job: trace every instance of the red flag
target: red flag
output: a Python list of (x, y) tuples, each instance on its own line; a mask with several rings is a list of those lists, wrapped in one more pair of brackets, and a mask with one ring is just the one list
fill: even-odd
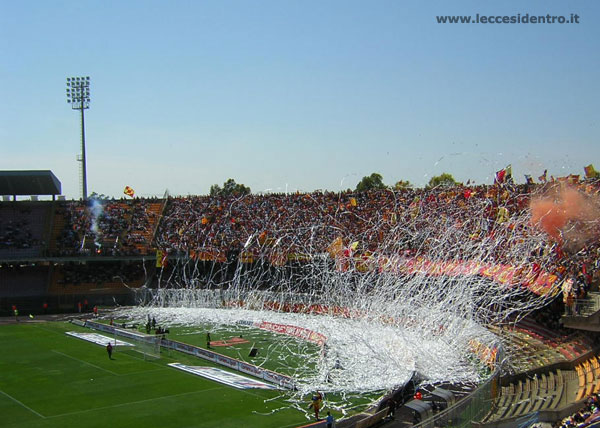
[(503, 169), (497, 172), (496, 171), (495, 180), (495, 184), (502, 184), (506, 182), (512, 183), (512, 165), (508, 165)]
[(495, 173), (495, 184), (499, 184), (504, 183), (506, 176), (506, 169), (503, 169)]

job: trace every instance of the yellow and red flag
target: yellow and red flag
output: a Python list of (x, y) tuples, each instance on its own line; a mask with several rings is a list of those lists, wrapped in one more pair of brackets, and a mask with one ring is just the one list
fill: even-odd
[(129, 186), (125, 186), (124, 193), (124, 194), (133, 198), (135, 194), (134, 189)]

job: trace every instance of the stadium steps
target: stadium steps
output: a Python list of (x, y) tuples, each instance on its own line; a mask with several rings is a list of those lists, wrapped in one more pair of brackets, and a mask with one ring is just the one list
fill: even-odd
[(524, 373), (532, 370), (539, 369), (552, 364), (565, 361), (565, 357), (551, 344), (531, 336), (522, 330), (507, 328), (501, 332), (505, 342), (505, 348), (511, 356), (514, 371), (517, 373)]
[(520, 395), (516, 396), (509, 409), (509, 410), (505, 416), (509, 418), (522, 415), (524, 410), (524, 408), (531, 399), (531, 388), (530, 379), (528, 378), (520, 382)]
[(576, 366), (575, 370), (577, 374), (578, 386), (575, 396), (575, 401), (581, 400), (592, 394), (600, 392), (600, 365), (596, 356), (594, 356), (589, 359), (584, 361)]
[(50, 242), (49, 249), (52, 254), (56, 254), (58, 248), (57, 241), (61, 234), (64, 229), (66, 220), (61, 212), (55, 211), (54, 221), (52, 227)]
[(61, 294), (63, 292), (63, 288), (60, 283), (61, 279), (64, 279), (64, 277), (60, 271), (60, 269), (53, 269), (51, 275), (50, 283), (48, 289), (48, 294), (53, 295)]
[(535, 412), (557, 410), (569, 404), (568, 393), (578, 378), (575, 371), (556, 370), (536, 376), (523, 378), (501, 388), (501, 394), (498, 398), (494, 408), (481, 423), (482, 426), (508, 426), (514, 420)]
[(539, 380), (536, 375), (536, 377), (527, 380), (530, 386), (529, 392), (530, 390), (529, 398), (525, 404), (522, 408), (521, 413), (523, 414), (527, 414), (531, 413), (536, 405), (539, 401), (539, 396), (540, 392), (539, 387)]
[(597, 357), (595, 356), (590, 359), (591, 366), (594, 373), (594, 378), (595, 380), (593, 393), (599, 393), (600, 391), (600, 362), (599, 362)]
[(574, 377), (575, 371), (570, 371), (566, 372), (561, 370), (557, 370), (555, 378), (555, 387), (554, 389), (556, 392), (552, 401), (548, 409), (556, 409), (560, 408), (563, 402), (565, 397), (567, 397), (567, 388), (570, 384)]
[(146, 210), (148, 217), (149, 223), (143, 232), (139, 233), (139, 236), (143, 239), (143, 243), (137, 242), (133, 244), (136, 249), (142, 254), (148, 254), (151, 250), (152, 243), (154, 236), (154, 232), (156, 228), (162, 209), (162, 203), (150, 203)]

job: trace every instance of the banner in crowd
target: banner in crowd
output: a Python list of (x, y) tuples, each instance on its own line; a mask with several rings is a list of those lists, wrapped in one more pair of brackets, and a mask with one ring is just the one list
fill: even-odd
[(320, 346), (326, 342), (326, 337), (322, 334), (306, 328), (295, 326), (262, 321), (263, 322), (255, 322), (254, 326), (261, 329), (287, 335), (296, 337), (316, 344)]
[(379, 257), (378, 262), (380, 272), (392, 272), (404, 274), (422, 274), (428, 276), (447, 276), (451, 277), (468, 276), (478, 276), (485, 277), (495, 282), (509, 286), (521, 284), (537, 295), (544, 295), (552, 292), (557, 293), (558, 291), (555, 286), (558, 276), (543, 271), (534, 265), (526, 267), (518, 267), (500, 264), (491, 264), (472, 261), (432, 261), (420, 256), (414, 257)]
[(211, 249), (203, 248), (205, 249), (190, 250), (189, 256), (192, 260), (205, 261), (211, 261), (223, 263), (227, 261), (227, 258), (225, 253), (221, 251), (215, 249)]
[[(355, 241), (347, 247), (343, 245), (340, 237), (332, 242), (327, 251), (331, 257), (335, 259), (336, 269), (342, 271), (355, 270), (359, 272), (366, 272), (375, 271), (402, 274), (406, 275), (421, 274), (428, 276), (447, 276), (451, 277), (470, 276), (478, 276), (485, 277), (497, 283), (512, 286), (520, 284), (536, 294), (541, 295), (558, 292), (555, 286), (559, 278), (557, 275), (542, 271), (535, 263), (530, 266), (515, 266), (500, 264), (493, 264), (467, 260), (447, 261), (440, 261), (430, 260), (420, 256), (397, 255), (393, 256), (375, 256), (368, 252), (354, 253), (359, 243)], [(288, 262), (306, 262), (311, 260), (311, 254), (272, 252), (264, 256), (274, 266), (283, 266)], [(205, 261), (225, 262), (227, 259), (225, 254), (216, 250), (203, 249), (190, 251), (190, 259)], [(260, 255), (247, 251), (240, 253), (239, 260), (243, 263), (253, 263), (260, 259)], [(501, 213), (496, 221), (506, 221), (507, 213)], [(157, 267), (159, 267), (157, 253)]]

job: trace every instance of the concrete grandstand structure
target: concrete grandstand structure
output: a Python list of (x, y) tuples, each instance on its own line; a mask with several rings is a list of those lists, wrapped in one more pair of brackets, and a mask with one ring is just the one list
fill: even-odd
[(50, 195), (54, 198), (61, 193), (61, 183), (51, 171), (47, 170), (12, 170), (10, 171), (0, 171), (0, 195), (3, 195), (7, 200), (11, 195), (15, 201), (17, 196), (29, 196), (36, 197), (40, 195)]

